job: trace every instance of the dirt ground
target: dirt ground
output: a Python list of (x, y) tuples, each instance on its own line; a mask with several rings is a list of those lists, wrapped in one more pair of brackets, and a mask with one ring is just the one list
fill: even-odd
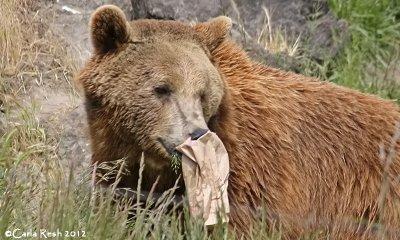
[(89, 0), (85, 1), (61, 1), (41, 1), (35, 4), (29, 15), (29, 20), (33, 21), (32, 26), (36, 35), (26, 41), (33, 45), (38, 41), (42, 46), (31, 48), (38, 52), (32, 62), (22, 64), (18, 74), (9, 73), (10, 78), (5, 78), (11, 85), (18, 82), (22, 87), (10, 86), (14, 90), (9, 94), (9, 98), (16, 98), (16, 104), (11, 104), (12, 108), (7, 111), (8, 119), (1, 118), (4, 124), (10, 127), (20, 124), (18, 123), (22, 109), (31, 109), (37, 121), (44, 129), (48, 138), (54, 139), (59, 157), (66, 164), (78, 167), (86, 166), (90, 161), (90, 149), (87, 135), (86, 118), (79, 87), (74, 81), (74, 76), (78, 70), (90, 56), (90, 42), (88, 32), (88, 23), (90, 15), (98, 6), (103, 5), (104, 1)]

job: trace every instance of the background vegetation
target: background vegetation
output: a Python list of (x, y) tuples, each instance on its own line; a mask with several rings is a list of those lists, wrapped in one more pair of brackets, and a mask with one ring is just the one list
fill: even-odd
[(317, 65), (319, 74), (327, 80), (346, 86), (370, 93), (377, 94), (383, 97), (400, 101), (400, 2), (393, 0), (384, 0), (380, 1), (368, 0), (352, 0), (348, 1), (334, 0), (329, 0), (330, 7), (337, 16), (339, 18), (347, 20), (349, 24), (349, 41), (340, 55), (335, 59)]
[[(49, 134), (38, 116), (36, 103), (25, 101), (30, 88), (64, 88), (72, 94), (76, 94), (70, 80), (76, 70), (76, 65), (65, 50), (62, 42), (49, 33), (41, 31), (43, 17), (38, 16), (36, 1), (4, 0), (0, 6), (0, 172), (0, 238), (4, 238), (5, 231), (19, 228), (23, 230), (33, 230), (46, 229), (50, 231), (62, 230), (79, 231), (83, 230), (87, 239), (231, 239), (235, 238), (223, 224), (216, 226), (211, 234), (207, 235), (200, 223), (184, 214), (185, 224), (172, 214), (167, 214), (163, 203), (171, 201), (168, 195), (152, 210), (137, 206), (129, 207), (123, 200), (120, 205), (112, 204), (112, 189), (105, 191), (95, 190), (90, 187), (92, 176), (88, 169), (78, 172), (57, 153), (59, 139), (56, 134)], [(291, 48), (291, 53), (302, 62), (302, 73), (317, 76), (325, 80), (398, 101), (400, 100), (400, 1), (388, 0), (329, 0), (330, 7), (338, 17), (347, 20), (349, 24), (349, 40), (338, 57), (324, 62), (318, 62), (300, 54), (293, 54), (297, 47)], [(280, 239), (279, 229), (271, 232), (266, 231), (265, 221), (261, 220), (253, 231), (252, 239)], [(51, 75), (53, 87), (40, 80)], [(135, 218), (126, 221), (130, 212), (137, 213)], [(324, 234), (316, 234), (308, 238), (321, 238)]]

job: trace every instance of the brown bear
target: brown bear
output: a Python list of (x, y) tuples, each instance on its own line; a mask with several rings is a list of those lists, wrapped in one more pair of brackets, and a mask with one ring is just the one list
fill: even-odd
[(265, 207), (270, 227), (278, 225), (287, 238), (296, 238), (315, 231), (325, 231), (333, 239), (365, 236), (361, 223), (368, 222), (365, 229), (374, 229), (374, 224), (385, 230), (386, 236), (394, 236), (400, 226), (400, 143), (398, 139), (399, 107), (393, 102), (330, 83), (261, 65), (250, 60), (245, 52), (228, 38), (232, 23), (228, 17), (218, 17), (207, 22), (191, 25), (175, 21), (151, 20), (139, 20), (128, 23), (121, 9), (114, 6), (102, 6), (92, 16), (90, 26), (94, 53), (77, 77), (84, 90), (93, 152), (92, 163), (101, 163), (124, 158), (130, 173), (122, 177), (119, 186), (137, 188), (139, 161), (143, 152), (146, 166), (143, 173), (142, 189), (149, 190), (158, 177), (157, 191), (161, 192), (173, 186), (178, 176), (171, 168), (170, 163), (176, 147), (189, 137), (196, 138), (208, 129), (216, 133), (225, 145), (230, 159), (229, 195), (231, 207), (230, 224), (240, 234), (246, 234), (259, 217), (259, 209)]

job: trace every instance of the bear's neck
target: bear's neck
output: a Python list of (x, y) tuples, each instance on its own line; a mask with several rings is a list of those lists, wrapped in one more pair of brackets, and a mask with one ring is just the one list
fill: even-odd
[(237, 115), (238, 108), (236, 104), (239, 100), (237, 99), (240, 94), (241, 86), (249, 87), (246, 81), (252, 75), (258, 74), (264, 68), (269, 68), (256, 63), (252, 62), (245, 51), (231, 41), (227, 40), (223, 42), (215, 49), (211, 53), (212, 59), (219, 71), (225, 83), (225, 92), (216, 116), (211, 119), (209, 126), (211, 130), (215, 132), (220, 138), (229, 152), (237, 147), (238, 142), (237, 138), (239, 135), (238, 130), (240, 126), (237, 125), (241, 121), (237, 121), (238, 113)]

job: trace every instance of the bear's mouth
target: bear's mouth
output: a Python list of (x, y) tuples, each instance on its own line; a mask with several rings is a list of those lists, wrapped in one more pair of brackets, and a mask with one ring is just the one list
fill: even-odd
[(169, 144), (161, 138), (158, 138), (157, 141), (161, 144), (163, 148), (167, 153), (169, 157), (174, 158), (178, 157), (180, 159), (182, 158), (182, 154), (178, 151), (176, 149), (177, 146), (175, 146), (171, 144)]

